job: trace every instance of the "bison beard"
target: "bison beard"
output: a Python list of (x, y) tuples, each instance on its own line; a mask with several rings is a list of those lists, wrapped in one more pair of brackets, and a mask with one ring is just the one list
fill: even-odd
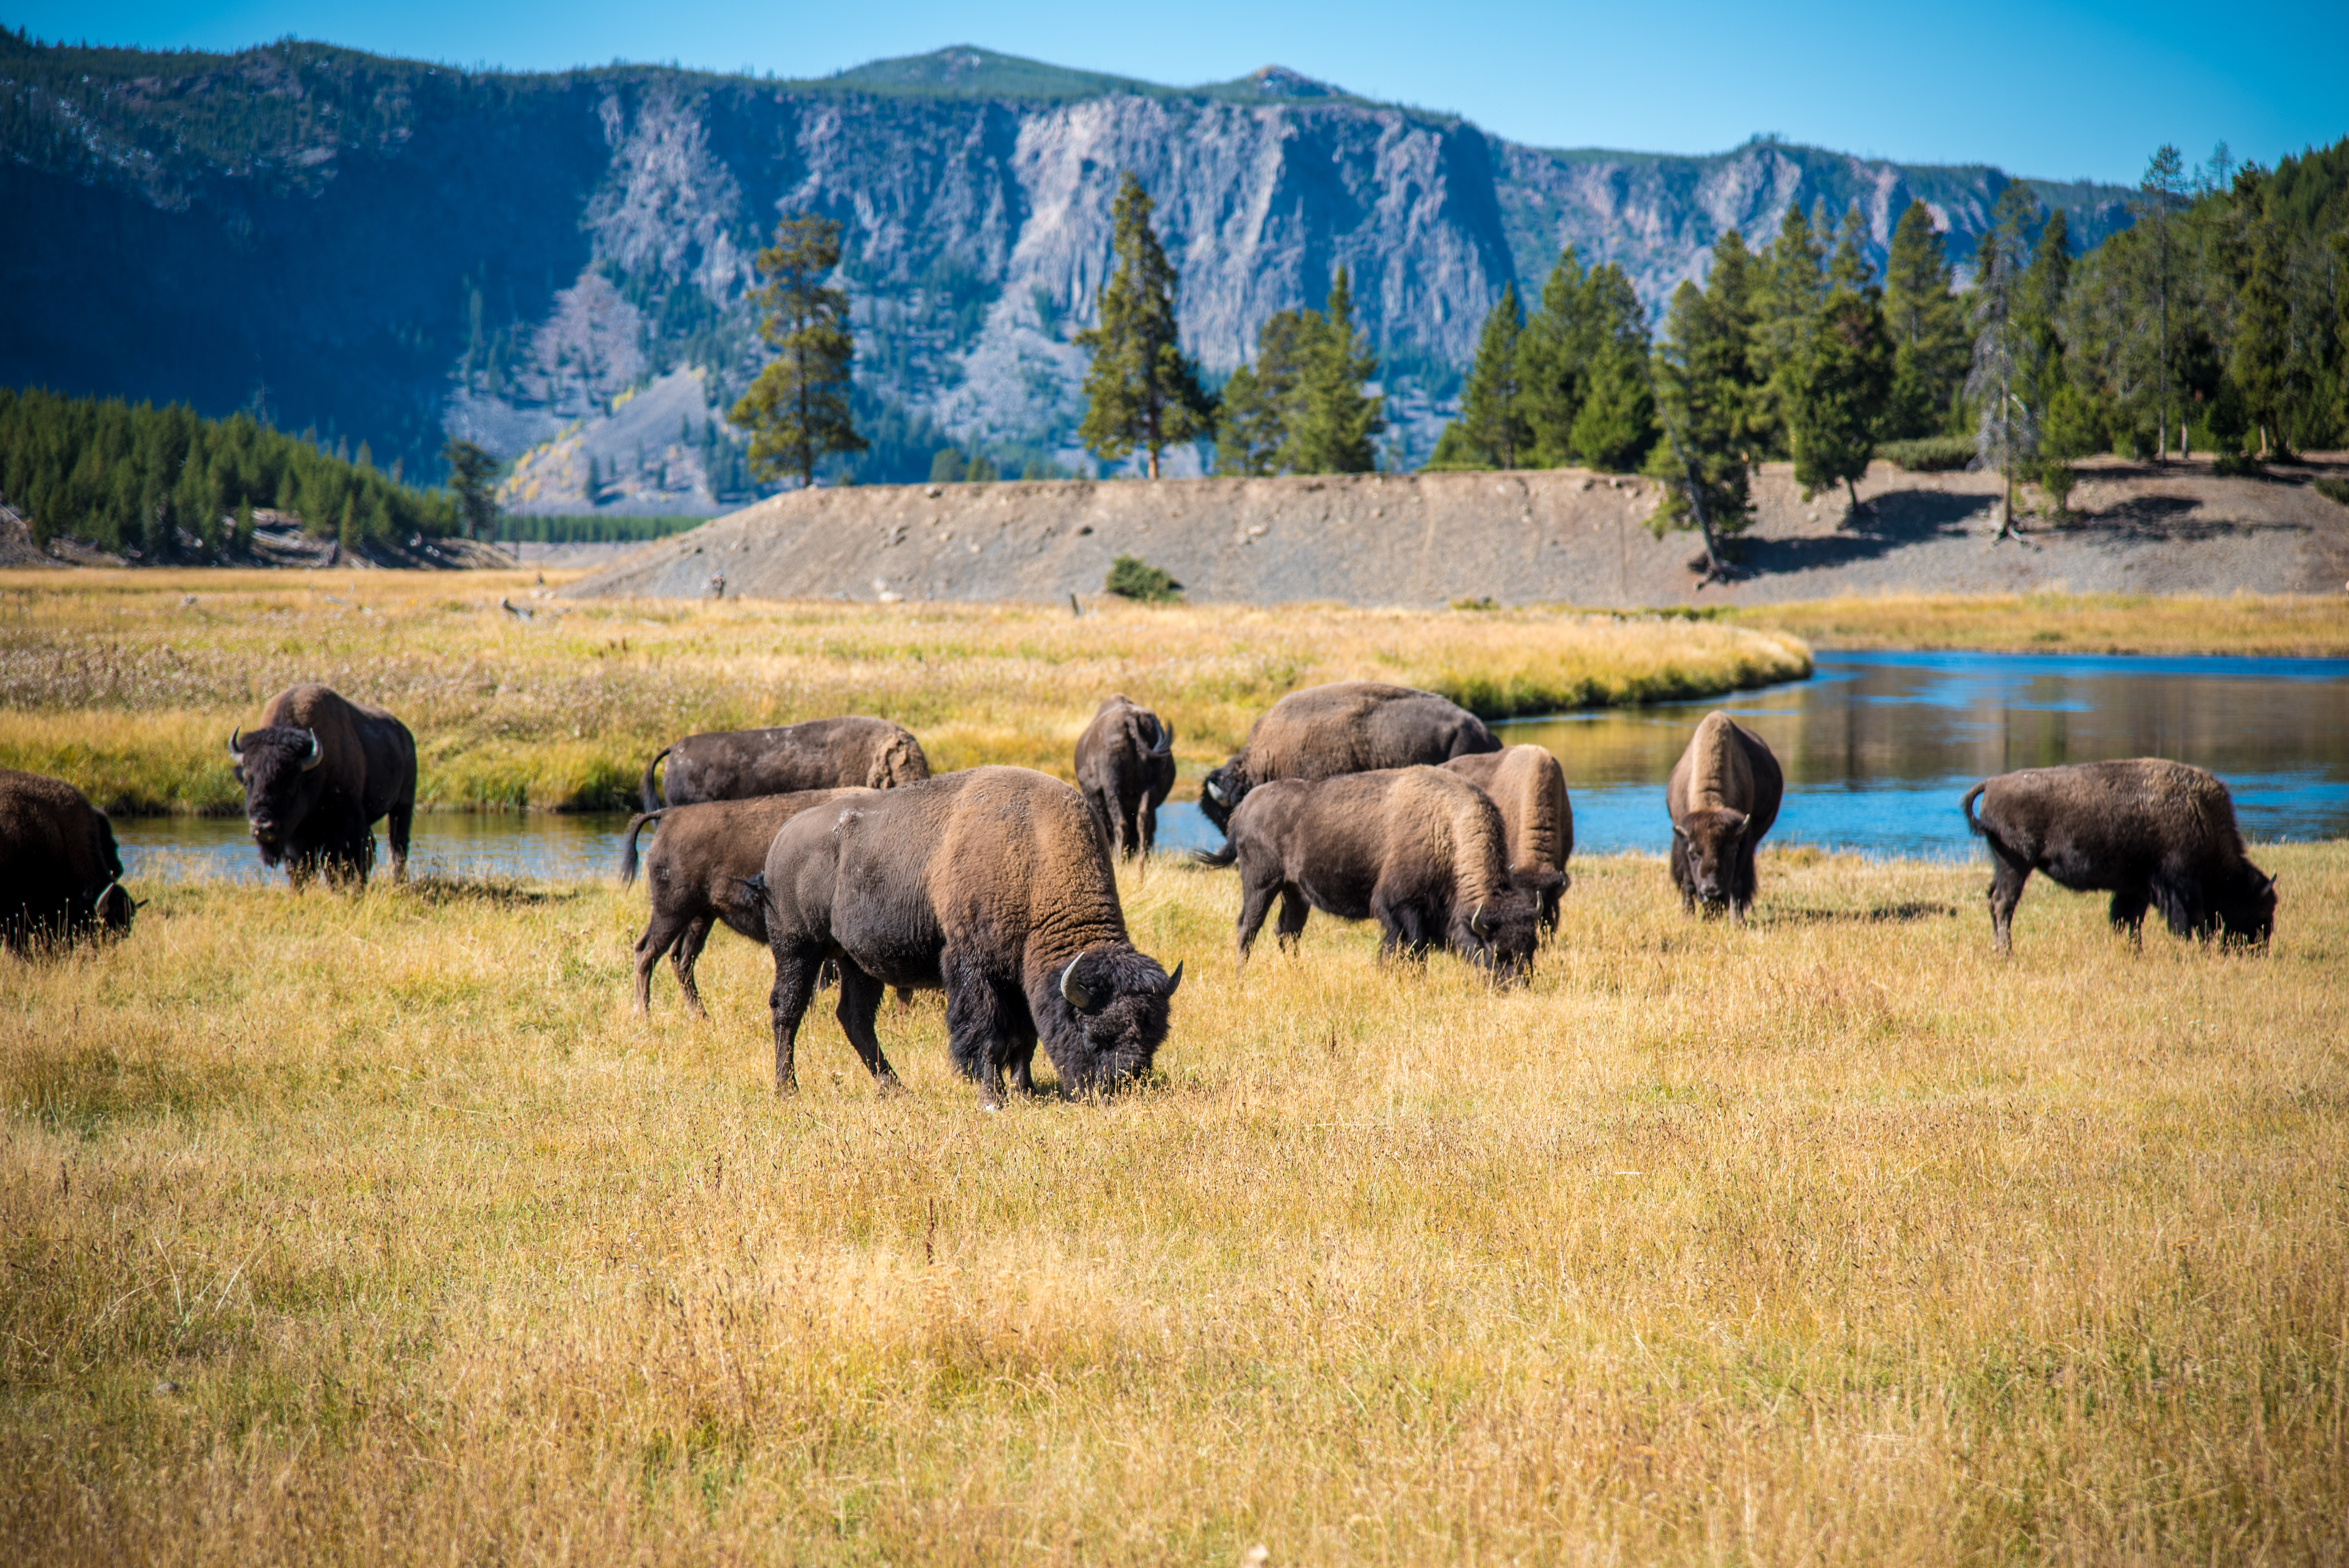
[(2140, 758), (2010, 772), (1974, 786), (1961, 802), (1971, 830), (1985, 838), (1994, 866), (1988, 892), (1996, 952), (2009, 950), (2013, 911), (2034, 869), (2070, 890), (2108, 892), (2110, 923), (2139, 942), (2147, 909), (2158, 907), (2175, 935), (2265, 945), (2272, 933), (2276, 884), (2247, 859), (2226, 785), (2203, 769), (2161, 758)]
[(1440, 765), (1456, 757), (1499, 750), (1501, 745), (1476, 717), (1435, 694), (1381, 682), (1337, 682), (1292, 693), (1259, 717), (1240, 749), (1203, 780), (1200, 810), (1220, 830), (1228, 833), (1231, 816), (1251, 789), (1278, 779), (1313, 779), (1424, 764)]
[(304, 685), (279, 693), (264, 707), (259, 728), (233, 732), (228, 748), (245, 791), (248, 826), (265, 865), (284, 864), (296, 887), (322, 871), (330, 881), (365, 882), (374, 861), (373, 822), (387, 816), (395, 880), (404, 880), (416, 789), (414, 738), (399, 720), (380, 709), (350, 701), (322, 686)]
[(882, 1086), (896, 1083), (873, 1026), (884, 987), (944, 989), (952, 1059), (990, 1106), (1001, 1105), (1007, 1087), (1030, 1091), (1033, 1054), (1040, 1039), (1068, 1096), (1108, 1091), (1148, 1070), (1167, 1029), (1168, 1003), (1181, 979), (1130, 945), (1108, 854), (1076, 789), (1026, 769), (988, 766), (803, 812), (776, 832), (760, 882), (776, 976), (771, 998), (779, 1095), (795, 1091), (795, 1037), (827, 958), (839, 965), (841, 1027)]

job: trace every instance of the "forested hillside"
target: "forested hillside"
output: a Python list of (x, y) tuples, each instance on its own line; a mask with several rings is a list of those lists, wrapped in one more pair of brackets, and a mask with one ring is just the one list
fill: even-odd
[[(1268, 317), (1322, 303), (1338, 266), (1350, 269), (1357, 323), (1382, 367), (1388, 466), (1423, 459), (1489, 309), (1505, 287), (1534, 293), (1568, 242), (1588, 263), (1613, 263), (1651, 311), (1730, 229), (1771, 233), (1788, 206), (1860, 210), (1878, 263), (1902, 211), (1923, 200), (1962, 266), (2009, 178), (1994, 169), (1907, 167), (1762, 140), (1711, 158), (1546, 150), (1507, 144), (1458, 118), (1363, 101), (1278, 68), (1206, 88), (1167, 88), (958, 48), (802, 83), (633, 67), (542, 75), (478, 74), (288, 41), (228, 57), (48, 46), (0, 37), (0, 193), (16, 239), (0, 258), (0, 384), (187, 403), (208, 416), (243, 409), (436, 476), (443, 438), (461, 434), (510, 459), (538, 450), (536, 511), (707, 509), (738, 499), (743, 477), (722, 416), (758, 364), (748, 259), (782, 210), (811, 210), (840, 220), (856, 327), (864, 478), (922, 478), (947, 443), (1011, 473), (1054, 460), (1077, 468), (1083, 329), (1108, 259), (1110, 196), (1123, 170), (1141, 177), (1182, 280), (1184, 344), (1216, 382), (1245, 361)], [(2069, 214), (2075, 242), (2086, 246), (2127, 222), (2123, 191), (2031, 181), (2033, 197)], [(701, 399), (649, 437), (601, 440), (616, 397), (692, 369), (664, 397)]]

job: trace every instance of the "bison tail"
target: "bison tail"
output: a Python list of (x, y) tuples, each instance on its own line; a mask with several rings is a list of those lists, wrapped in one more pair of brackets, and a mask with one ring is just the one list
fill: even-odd
[(648, 822), (657, 823), (660, 815), (658, 810), (649, 810), (632, 817), (624, 832), (624, 844), (619, 867), (619, 874), (623, 886), (632, 885), (637, 874), (638, 861), (637, 840), (640, 830)]
[(1227, 841), (1222, 849), (1211, 851), (1194, 851), (1194, 857), (1197, 864), (1208, 867), (1220, 869), (1229, 867), (1236, 862), (1237, 851), (1235, 843)]
[(664, 804), (657, 780), (657, 770), (662, 759), (669, 754), (674, 747), (664, 747), (653, 756), (645, 768), (640, 783), (640, 798), (646, 813), (654, 813), (661, 810)]
[(1974, 803), (1984, 792), (1987, 787), (1986, 782), (1977, 784), (1965, 794), (1961, 801), (1961, 809), (1970, 830), (1975, 835), (1989, 838), (1988, 830), (1976, 815), (1974, 810)]

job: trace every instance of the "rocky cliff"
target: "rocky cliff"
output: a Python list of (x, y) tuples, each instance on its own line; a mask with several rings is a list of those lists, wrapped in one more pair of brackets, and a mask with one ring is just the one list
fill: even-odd
[[(463, 434), (523, 462), (508, 502), (537, 511), (710, 510), (747, 483), (721, 413), (761, 356), (745, 295), (752, 254), (779, 211), (813, 209), (841, 221), (859, 339), (860, 416), (875, 440), (864, 478), (917, 478), (940, 443), (988, 449), (1001, 465), (1083, 460), (1073, 443), (1084, 357), (1071, 344), (1107, 268), (1111, 194), (1127, 169), (1154, 193), (1161, 233), (1183, 273), (1185, 338), (1211, 373), (1237, 366), (1269, 312), (1319, 302), (1338, 264), (1350, 267), (1361, 320), (1386, 362), (1395, 465), (1423, 457), (1484, 315), (1506, 281), (1535, 290), (1563, 244), (1622, 265), (1651, 304), (1704, 267), (1713, 240), (1729, 228), (1766, 234), (1791, 203), (1860, 206), (1878, 249), (1912, 196), (1930, 202), (1964, 257), (2009, 176), (1990, 168), (1914, 168), (1763, 141), (1709, 158), (1549, 150), (1508, 144), (1461, 119), (1364, 101), (1278, 67), (1208, 88), (1178, 90), (957, 48), (808, 83), (724, 77), (646, 66), (536, 76), (481, 75), (289, 42), (228, 57), (52, 47), (0, 34), (0, 201), (15, 220), (0, 261), (0, 381), (192, 403), (208, 414), (250, 406), (429, 474), (443, 433)], [(2090, 243), (2126, 220), (2116, 190), (2033, 182)], [(626, 394), (657, 391), (662, 428), (613, 432)]]

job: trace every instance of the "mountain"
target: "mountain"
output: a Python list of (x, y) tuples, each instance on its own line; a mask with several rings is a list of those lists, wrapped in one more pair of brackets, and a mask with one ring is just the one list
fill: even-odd
[[(739, 450), (721, 417), (762, 356), (745, 295), (754, 254), (779, 211), (812, 209), (840, 220), (859, 345), (860, 422), (876, 438), (864, 478), (921, 478), (939, 445), (985, 448), (1006, 467), (1048, 459), (1091, 471), (1073, 441), (1084, 356), (1071, 345), (1109, 265), (1110, 202), (1122, 170), (1143, 180), (1182, 280), (1186, 345), (1216, 377), (1239, 365), (1269, 312), (1319, 302), (1337, 264), (1350, 268), (1360, 318), (1383, 358), (1396, 462), (1423, 456), (1485, 313), (1506, 281), (1535, 293), (1563, 243), (1623, 266), (1651, 305), (1704, 268), (1713, 240), (1733, 226), (1766, 239), (1790, 202), (1861, 208), (1878, 253), (1910, 198), (1928, 201), (1965, 258), (2010, 176), (1992, 168), (1906, 166), (1764, 140), (1708, 157), (1532, 149), (1489, 135), (1461, 118), (1368, 101), (1278, 66), (1229, 83), (1179, 89), (960, 47), (796, 82), (638, 66), (542, 74), (476, 73), (289, 40), (229, 56), (47, 46), (0, 32), (0, 205), (14, 220), (0, 258), (0, 383), (190, 402), (209, 415), (245, 407), (433, 474), (444, 433), (461, 433), (523, 464), (507, 500), (534, 511), (710, 510), (743, 493)], [(2086, 246), (2127, 222), (2121, 189), (2031, 181)], [(651, 397), (618, 432), (627, 393)]]

